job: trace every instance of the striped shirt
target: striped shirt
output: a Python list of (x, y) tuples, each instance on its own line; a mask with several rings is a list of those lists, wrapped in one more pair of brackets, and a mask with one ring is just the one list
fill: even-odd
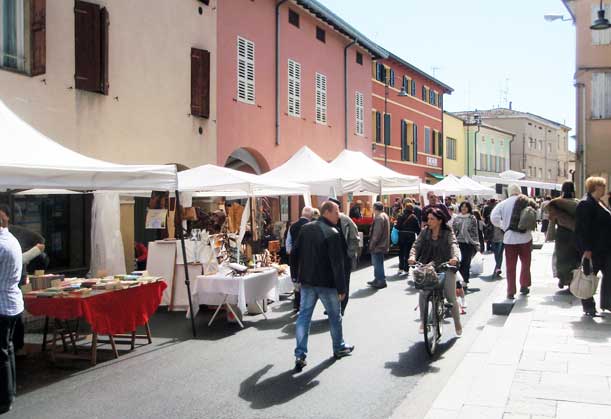
[(0, 228), (0, 315), (7, 316), (14, 316), (20, 314), (24, 309), (23, 297), (19, 287), (22, 270), (22, 254), (20, 245), (16, 238), (9, 232), (7, 228)]

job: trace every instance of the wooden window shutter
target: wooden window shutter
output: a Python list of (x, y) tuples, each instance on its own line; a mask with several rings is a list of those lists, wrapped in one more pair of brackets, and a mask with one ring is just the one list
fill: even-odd
[(191, 114), (194, 116), (209, 118), (210, 106), (210, 52), (205, 50), (195, 48), (191, 48)]
[(75, 15), (75, 88), (108, 95), (108, 56), (109, 38), (108, 34), (109, 22), (109, 17), (106, 7), (101, 9), (99, 5), (76, 0), (74, 9)]
[(110, 26), (108, 10), (105, 8), (100, 9), (100, 24), (101, 28), (100, 41), (100, 48), (101, 52), (100, 63), (100, 88), (99, 92), (105, 95), (108, 95), (109, 85), (109, 70), (108, 66), (109, 62), (109, 24)]
[(417, 164), (418, 158), (418, 128), (416, 124), (414, 122), (413, 127), (413, 162)]
[(30, 33), (30, 75), (34, 76), (46, 73), (46, 0), (30, 0), (30, 25), (29, 29)]
[(412, 96), (416, 96), (416, 81), (412, 79), (411, 84), (411, 94)]

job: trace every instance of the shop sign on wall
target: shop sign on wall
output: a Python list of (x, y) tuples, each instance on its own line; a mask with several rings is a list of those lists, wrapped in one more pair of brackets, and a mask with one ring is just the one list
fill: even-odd
[(439, 159), (435, 157), (427, 156), (427, 160), (426, 161), (428, 166), (438, 167), (439, 165)]

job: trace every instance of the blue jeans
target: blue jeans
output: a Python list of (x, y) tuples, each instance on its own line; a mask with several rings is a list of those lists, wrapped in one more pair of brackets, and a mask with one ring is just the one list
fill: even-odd
[(345, 347), (345, 343), (343, 337), (341, 307), (337, 290), (335, 288), (317, 287), (313, 287), (304, 285), (301, 289), (301, 299), (299, 315), (296, 324), (296, 342), (295, 357), (305, 359), (307, 352), (307, 347), (312, 314), (319, 298), (327, 312), (330, 325), (330, 329), (333, 345), (333, 352), (337, 353)]
[(374, 269), (374, 277), (375, 281), (385, 281), (386, 278), (384, 268), (384, 253), (371, 253), (371, 258)]
[(495, 261), (495, 271), (501, 269), (502, 264), (503, 260), (503, 256), (504, 244), (501, 242), (494, 242), (490, 244), (494, 253)]

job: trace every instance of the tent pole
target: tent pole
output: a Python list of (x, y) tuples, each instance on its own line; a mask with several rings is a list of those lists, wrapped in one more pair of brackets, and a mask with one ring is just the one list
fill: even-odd
[(185, 282), (187, 290), (189, 304), (189, 308), (191, 315), (191, 322), (193, 337), (196, 338), (195, 315), (193, 309), (192, 298), (190, 286), (190, 282), (188, 268), (186, 250), (184, 238), (184, 233), (182, 223), (182, 209), (180, 205), (179, 191), (176, 191), (176, 215), (178, 218), (178, 222), (179, 226), (178, 231), (178, 236), (180, 240), (183, 258), (183, 263), (185, 275)]

